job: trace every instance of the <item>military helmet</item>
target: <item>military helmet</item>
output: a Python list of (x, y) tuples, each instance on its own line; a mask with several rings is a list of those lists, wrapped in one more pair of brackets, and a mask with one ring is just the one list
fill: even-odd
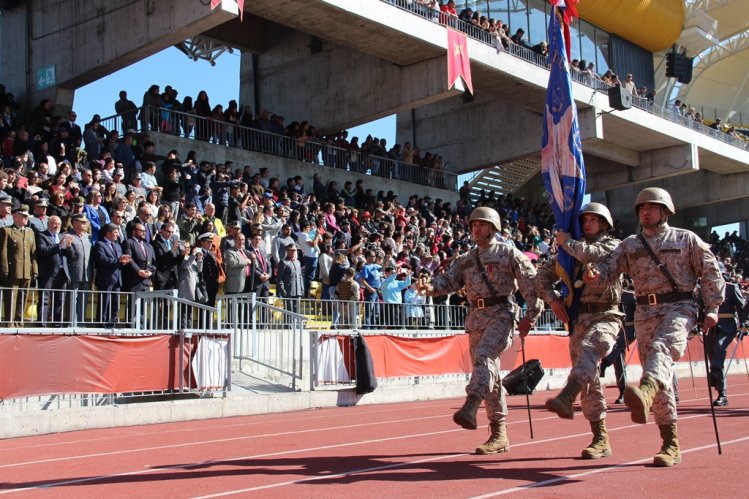
[(478, 207), (473, 210), (470, 216), (469, 221), (469, 227), (471, 222), (476, 221), (484, 221), (489, 223), (493, 225), (496, 231), (501, 231), (501, 220), (499, 215), (497, 211), (491, 208), (487, 207)]
[(671, 214), (675, 214), (675, 208), (670, 194), (664, 189), (656, 187), (650, 187), (642, 190), (637, 196), (634, 207), (637, 213), (639, 210), (639, 206), (645, 203), (658, 204), (664, 206)]
[(593, 214), (597, 215), (605, 220), (608, 224), (610, 228), (613, 228), (613, 220), (609, 210), (606, 206), (600, 203), (594, 202), (583, 205), (580, 212), (580, 219), (585, 214)]

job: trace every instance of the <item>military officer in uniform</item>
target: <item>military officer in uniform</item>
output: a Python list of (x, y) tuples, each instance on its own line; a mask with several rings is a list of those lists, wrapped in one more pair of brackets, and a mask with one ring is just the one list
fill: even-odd
[(26, 292), (32, 282), (37, 279), (38, 271), (36, 256), (36, 243), (34, 232), (28, 228), (29, 208), (25, 205), (21, 205), (12, 211), (13, 223), (10, 227), (0, 228), (0, 270), (4, 287), (11, 288), (4, 293), (4, 321), (9, 321), (8, 327), (17, 327), (21, 325), (26, 301)]
[[(582, 275), (583, 266), (599, 263), (621, 242), (607, 234), (613, 226), (612, 217), (607, 207), (599, 203), (589, 203), (581, 208), (580, 219), (583, 236), (582, 240), (574, 240), (567, 232), (557, 231), (556, 243), (577, 261), (572, 278), (580, 296), (577, 316), (571, 324), (571, 332), (569, 345), (572, 368), (563, 390), (555, 397), (546, 401), (547, 410), (554, 412), (561, 418), (572, 419), (574, 414), (573, 402), (582, 391), (581, 403), (583, 414), (589, 422), (593, 437), (591, 444), (582, 451), (582, 459), (597, 459), (612, 455), (605, 420), (607, 407), (598, 374), (600, 362), (613, 348), (622, 325), (622, 314), (619, 309), (622, 289), (621, 279), (614, 279), (609, 283), (584, 285), (579, 279)], [(557, 260), (553, 258), (540, 269), (536, 279), (536, 288), (540, 297), (549, 304), (557, 317), (565, 323), (570, 323), (568, 311), (554, 287), (560, 279), (556, 271), (559, 266)]]
[(448, 269), (433, 279), (431, 283), (419, 283), (419, 290), (430, 296), (439, 296), (465, 289), (470, 308), (466, 321), (466, 331), (469, 335), (471, 357), (473, 362), (473, 371), (466, 390), (467, 398), (461, 409), (454, 414), (453, 421), (465, 429), (477, 429), (476, 415), (482, 400), (486, 400), (486, 407), (491, 433), (489, 439), (475, 450), (477, 454), (491, 454), (509, 451), (509, 445), (506, 432), (507, 409), (500, 377), (500, 354), (511, 345), (519, 309), (513, 298), (519, 287), (527, 304), (527, 313), (517, 325), (522, 336), (527, 335), (543, 308), (543, 302), (537, 298), (533, 280), (536, 271), (528, 258), (514, 246), (497, 242), (495, 235), (502, 229), (499, 215), (495, 210), (487, 207), (480, 207), (473, 210), (469, 221), (471, 233), (477, 247), (455, 259)]
[(737, 316), (739, 320), (739, 324), (743, 324), (747, 317), (745, 299), (737, 284), (724, 275), (726, 282), (724, 300), (718, 311), (718, 325), (707, 334), (708, 348), (711, 353), (710, 371), (709, 378), (711, 385), (716, 388), (718, 395), (712, 405), (719, 406), (728, 405), (725, 380), (724, 365), (727, 349), (738, 333)]
[(587, 284), (616, 281), (624, 271), (632, 277), (636, 297), (635, 328), (638, 341), (638, 352), (643, 370), (639, 386), (632, 384), (627, 386), (623, 398), (631, 413), (632, 422), (646, 424), (651, 407), (663, 442), (660, 452), (654, 456), (654, 465), (668, 467), (682, 462), (678, 442), (676, 403), (672, 387), (675, 361), (681, 357), (686, 349), (688, 335), (697, 322), (697, 305), (692, 295), (699, 278), (701, 296), (705, 306), (704, 330), (709, 330), (717, 324), (719, 306), (723, 299), (725, 284), (717, 262), (708, 245), (695, 234), (687, 230), (670, 227), (667, 222), (675, 210), (670, 194), (662, 188), (643, 189), (638, 195), (634, 205), (642, 230), (640, 234), (629, 236), (601, 263), (585, 272), (584, 279)]

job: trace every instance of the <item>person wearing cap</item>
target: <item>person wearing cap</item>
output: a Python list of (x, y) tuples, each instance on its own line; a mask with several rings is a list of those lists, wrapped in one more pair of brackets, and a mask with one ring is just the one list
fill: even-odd
[[(611, 452), (605, 419), (607, 407), (598, 374), (601, 361), (612, 349), (622, 326), (623, 315), (620, 311), (622, 288), (621, 280), (595, 285), (585, 285), (580, 279), (583, 266), (597, 264), (605, 259), (621, 242), (607, 234), (613, 227), (613, 220), (607, 207), (602, 204), (593, 202), (582, 206), (579, 216), (582, 233), (580, 240), (575, 240), (565, 231), (557, 231), (556, 244), (577, 261), (575, 271), (565, 279), (570, 289), (569, 301), (565, 303), (555, 287), (561, 280), (558, 270), (561, 266), (557, 258), (548, 261), (539, 270), (536, 277), (536, 286), (539, 296), (551, 307), (558, 319), (571, 327), (569, 347), (572, 364), (572, 368), (562, 391), (555, 397), (546, 401), (546, 409), (565, 419), (572, 419), (574, 415), (574, 403), (580, 392), (583, 415), (588, 420), (593, 436), (592, 443), (582, 451), (582, 459), (597, 459), (610, 456)], [(579, 302), (576, 317), (569, 315), (573, 302)]]
[(305, 283), (302, 271), (302, 268), (297, 256), (297, 248), (295, 243), (289, 243), (285, 249), (285, 258), (279, 262), (277, 270), (277, 286), (278, 296), (284, 299), (284, 305), (287, 310), (298, 314), (299, 306), (298, 300), (305, 295)]
[(23, 316), (26, 299), (26, 291), (38, 276), (38, 270), (36, 254), (36, 241), (33, 231), (27, 227), (29, 215), (28, 206), (22, 205), (12, 211), (13, 224), (9, 227), (0, 228), (0, 270), (3, 287), (8, 288), (3, 297), (4, 305), (2, 322), (7, 322), (9, 327), (20, 327), (23, 321)]
[[(221, 272), (217, 256), (214, 252), (214, 234), (209, 232), (198, 235), (198, 247), (203, 251), (203, 264), (201, 274), (202, 279), (206, 284), (206, 289), (208, 296), (208, 301), (206, 304), (210, 306), (215, 306), (216, 298), (219, 288), (219, 276)], [(203, 314), (201, 314), (201, 325), (203, 320)]]
[(651, 408), (663, 442), (661, 448), (654, 458), (654, 466), (671, 467), (681, 462), (677, 431), (677, 411), (672, 385), (676, 362), (685, 352), (689, 332), (697, 325), (698, 309), (693, 293), (699, 279), (701, 296), (705, 309), (703, 330), (708, 331), (717, 325), (719, 306), (724, 298), (725, 283), (717, 261), (709, 246), (691, 231), (670, 227), (667, 218), (676, 212), (670, 193), (660, 188), (651, 187), (641, 190), (633, 205), (643, 231), (625, 239), (604, 261), (586, 270), (583, 277), (586, 284), (611, 283), (620, 279), (621, 273), (628, 273), (633, 281), (636, 298), (635, 327), (639, 357), (643, 370), (639, 385), (628, 385), (624, 393), (624, 401), (630, 411), (632, 422), (647, 424)]
[[(478, 454), (491, 454), (507, 452), (509, 448), (506, 425), (507, 407), (500, 379), (500, 354), (511, 345), (516, 326), (521, 336), (526, 336), (532, 328), (537, 317), (543, 311), (543, 303), (537, 296), (533, 280), (536, 272), (528, 257), (513, 246), (498, 243), (494, 236), (501, 228), (500, 216), (495, 210), (487, 207), (480, 207), (473, 210), (469, 219), (471, 234), (477, 245), (475, 249), (456, 258), (451, 266), (433, 278), (431, 283), (420, 283), (419, 290), (429, 296), (438, 296), (452, 293), (464, 288), (470, 308), (465, 322), (469, 340), (473, 369), (466, 391), (467, 395), (464, 405), (453, 416), (453, 422), (466, 429), (477, 429), (477, 412), (484, 399), (490, 428), (490, 438), (474, 451)], [(519, 289), (526, 301), (526, 314), (518, 321), (519, 308), (514, 297)]]
[(46, 230), (47, 230), (48, 220), (47, 213), (48, 203), (46, 198), (40, 198), (34, 203), (33, 212), (33, 216), (30, 217), (29, 222), (29, 227), (37, 234)]
[(13, 218), (11, 213), (13, 204), (13, 200), (7, 193), (0, 191), (0, 227), (11, 227), (13, 224)]
[(93, 262), (91, 253), (93, 242), (87, 230), (88, 222), (86, 215), (82, 213), (71, 215), (71, 227), (66, 233), (61, 242), (61, 247), (64, 251), (68, 266), (68, 272), (70, 280), (68, 284), (68, 289), (82, 291), (78, 294), (76, 314), (79, 321), (83, 321), (87, 295), (83, 291), (90, 289), (93, 278)]

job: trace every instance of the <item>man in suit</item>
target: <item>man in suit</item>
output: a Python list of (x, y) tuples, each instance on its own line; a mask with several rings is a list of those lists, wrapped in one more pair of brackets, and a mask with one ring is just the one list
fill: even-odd
[(71, 228), (65, 235), (62, 240), (61, 246), (67, 261), (69, 278), (68, 289), (78, 291), (71, 299), (76, 299), (75, 316), (78, 321), (84, 321), (84, 311), (89, 294), (84, 292), (90, 289), (93, 276), (93, 262), (91, 258), (92, 241), (87, 229), (88, 220), (83, 212), (71, 216)]
[(250, 268), (252, 261), (244, 249), (245, 243), (245, 238), (244, 234), (240, 233), (236, 237), (236, 246), (228, 249), (224, 255), (224, 265), (226, 273), (226, 280), (224, 284), (224, 292), (227, 294), (234, 294), (243, 293), (245, 289), (245, 284), (251, 275)]
[[(48, 220), (47, 229), (36, 234), (36, 254), (40, 276), (38, 280), (40, 311), (39, 316), (42, 326), (46, 326), (48, 320), (52, 322), (53, 326), (60, 326), (63, 320), (63, 306), (65, 294), (63, 291), (67, 286), (69, 279), (66, 254), (61, 247), (61, 240), (60, 231), (62, 224), (61, 218), (53, 215)], [(49, 289), (58, 291), (50, 292)], [(50, 308), (52, 314), (50, 319)]]
[(151, 209), (145, 201), (139, 203), (137, 210), (136, 217), (127, 224), (126, 230), (128, 239), (133, 237), (133, 228), (137, 222), (143, 225), (145, 232), (142, 239), (150, 244), (157, 232), (153, 222), (153, 215)]
[(100, 237), (94, 247), (93, 256), (96, 269), (95, 283), (99, 296), (98, 322), (110, 328), (118, 319), (120, 293), (122, 286), (122, 268), (131, 262), (131, 257), (123, 253), (119, 241), (119, 226), (114, 223), (108, 223), (101, 228)]
[[(249, 254), (252, 260), (251, 278), (245, 285), (245, 292), (251, 292), (255, 293), (257, 298), (266, 303), (270, 293), (269, 284), (272, 272), (272, 265), (270, 257), (265, 249), (264, 238), (261, 233), (257, 233), (252, 236)], [(265, 313), (266, 309), (263, 307), (260, 308), (260, 315), (258, 319), (260, 324), (267, 324), (267, 318)]]
[(67, 152), (74, 154), (76, 148), (81, 146), (82, 140), (82, 131), (79, 125), (75, 123), (77, 116), (75, 112), (71, 110), (68, 114), (68, 120), (61, 123), (60, 126), (60, 130), (67, 130), (68, 136), (65, 142)]
[(123, 249), (123, 253), (129, 255), (131, 258), (130, 262), (125, 266), (123, 277), (123, 286), (126, 291), (138, 292), (139, 291), (148, 291), (152, 284), (151, 278), (155, 267), (155, 256), (153, 248), (146, 240), (146, 229), (144, 224), (136, 220), (132, 227), (132, 236), (126, 240)]
[(13, 211), (13, 226), (0, 228), (0, 271), (2, 275), (3, 287), (12, 288), (4, 293), (4, 320), (9, 322), (8, 327), (18, 327), (22, 323), (27, 290), (38, 275), (38, 270), (36, 256), (36, 242), (33, 232), (27, 227), (29, 214), (27, 205), (21, 205)]
[(174, 236), (175, 230), (174, 222), (169, 221), (163, 224), (158, 234), (154, 239), (152, 244), (155, 254), (156, 271), (153, 280), (153, 284), (154, 290), (171, 289), (176, 289), (178, 281), (178, 266), (182, 258), (182, 253), (180, 250), (180, 241)]
[(277, 279), (278, 295), (283, 298), (286, 310), (296, 313), (299, 311), (298, 300), (305, 295), (304, 278), (301, 265), (297, 257), (297, 246), (292, 243), (286, 246), (286, 258), (278, 263)]

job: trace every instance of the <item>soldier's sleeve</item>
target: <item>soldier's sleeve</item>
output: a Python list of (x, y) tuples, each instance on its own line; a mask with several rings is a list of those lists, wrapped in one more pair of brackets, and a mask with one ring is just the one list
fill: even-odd
[(700, 276), (700, 291), (705, 307), (705, 314), (713, 313), (717, 314), (719, 306), (723, 302), (726, 283), (722, 276), (717, 260), (711, 251), (709, 245), (703, 241), (695, 234), (690, 234), (690, 240), (691, 248), (689, 248), (692, 261), (694, 267), (697, 275)]
[(8, 254), (7, 250), (8, 240), (8, 229), (4, 227), (0, 229), (0, 272), (4, 277), (9, 273)]
[(619, 244), (619, 240), (607, 237), (592, 244), (572, 239), (568, 239), (564, 244), (563, 249), (574, 258), (584, 264), (591, 263), (598, 263), (613, 251)]
[(596, 265), (597, 270), (601, 273), (601, 280), (606, 283), (611, 283), (618, 279), (622, 273), (629, 273), (628, 261), (625, 252), (625, 243), (623, 242), (616, 246), (604, 259), (603, 261)]
[(30, 242), (30, 255), (32, 266), (31, 271), (32, 275), (38, 275), (38, 265), (37, 261), (36, 242), (36, 238), (33, 236), (29, 238)]
[(553, 288), (559, 279), (556, 273), (556, 265), (557, 261), (556, 258), (545, 263), (538, 269), (535, 280), (536, 293), (544, 302), (548, 304), (560, 298), (559, 293)]
[[(433, 278), (432, 283), (433, 291), (429, 294), (432, 296), (438, 296), (448, 294), (452, 292), (456, 292), (464, 286), (464, 269), (469, 263), (467, 260), (468, 257), (475, 258), (474, 252), (478, 249), (474, 249), (459, 257), (443, 272)], [(471, 269), (477, 272), (479, 270)]]
[(539, 314), (543, 311), (544, 307), (542, 300), (538, 298), (535, 283), (536, 271), (529, 259), (518, 250), (513, 249), (513, 257), (512, 261), (513, 269), (518, 285), (520, 292), (526, 301), (527, 311), (526, 315), (532, 320), (535, 320)]

